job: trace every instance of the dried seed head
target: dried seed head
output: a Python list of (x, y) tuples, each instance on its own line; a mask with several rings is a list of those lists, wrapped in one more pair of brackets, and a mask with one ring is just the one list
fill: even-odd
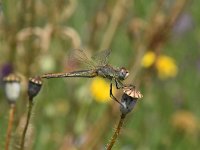
[(134, 86), (130, 85), (131, 86), (125, 86), (123, 89), (124, 94), (123, 95), (121, 99), (122, 106), (121, 104), (120, 109), (121, 113), (125, 115), (132, 111), (138, 99), (143, 97), (143, 96), (140, 92), (136, 90)]
[(124, 93), (121, 99), (121, 104), (123, 105), (120, 105), (120, 109), (121, 113), (125, 115), (132, 111), (137, 101), (137, 98), (134, 98)]
[(32, 100), (39, 92), (42, 86), (42, 81), (40, 77), (33, 77), (35, 78), (31, 78), (29, 79), (28, 90), (28, 95), (30, 100)]
[(141, 91), (136, 90), (135, 86), (129, 85), (130, 86), (126, 86), (123, 88), (123, 92), (133, 98), (139, 99), (143, 97), (143, 95), (139, 92)]
[(11, 103), (15, 103), (17, 100), (20, 94), (21, 87), (20, 84), (20, 77), (14, 74), (11, 74), (9, 75), (5, 77), (4, 76), (3, 82), (4, 80), (4, 85), (5, 93), (6, 97), (10, 104)]

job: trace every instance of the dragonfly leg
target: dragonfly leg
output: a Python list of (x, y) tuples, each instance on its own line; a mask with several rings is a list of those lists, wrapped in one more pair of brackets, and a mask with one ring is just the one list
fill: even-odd
[(112, 91), (112, 82), (110, 85), (110, 97), (122, 106), (124, 107), (124, 105), (118, 100), (117, 99), (113, 94)]
[(114, 79), (116, 86), (117, 89), (120, 89), (124, 87), (124, 86), (119, 80), (115, 79)]

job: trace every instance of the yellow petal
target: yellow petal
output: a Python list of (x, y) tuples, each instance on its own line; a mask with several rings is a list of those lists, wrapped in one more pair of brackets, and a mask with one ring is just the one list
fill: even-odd
[(143, 57), (142, 62), (142, 66), (146, 68), (150, 67), (152, 65), (154, 65), (152, 64), (156, 61), (155, 60), (156, 57), (154, 52), (149, 51), (149, 52), (146, 53)]
[(158, 57), (156, 63), (156, 70), (157, 68), (159, 78), (164, 79), (171, 77), (175, 77), (177, 75), (178, 69), (174, 59), (170, 57), (165, 55), (162, 55)]
[[(90, 86), (90, 90), (92, 95), (96, 101), (100, 102), (104, 102), (104, 103), (109, 101), (110, 97), (109, 93), (110, 91), (110, 84), (103, 79), (101, 78), (95, 78), (92, 82)], [(113, 94), (115, 91), (116, 90), (113, 90)]]

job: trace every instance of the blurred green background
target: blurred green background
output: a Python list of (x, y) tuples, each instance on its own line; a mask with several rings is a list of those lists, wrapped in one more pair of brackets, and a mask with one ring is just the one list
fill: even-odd
[[(0, 88), (0, 149), (4, 149), (8, 119), (9, 105), (4, 94), (3, 78), (10, 73), (17, 73), (21, 78), (21, 94), (17, 103), (11, 143), (11, 149), (17, 149), (26, 117), (27, 107), (27, 81), (29, 77), (52, 72), (65, 72), (75, 70), (82, 67), (82, 63), (69, 61), (72, 50), (78, 48), (83, 49), (90, 54), (94, 54), (98, 51), (109, 49), (113, 50), (108, 62), (114, 66), (124, 66), (130, 70), (130, 77), (123, 83), (134, 84), (140, 90), (144, 97), (138, 101), (136, 108), (127, 117), (120, 135), (113, 149), (118, 150), (144, 150), (155, 149), (194, 150), (199, 148), (200, 130), (199, 118), (200, 114), (198, 93), (200, 88), (200, 15), (199, 11), (200, 1), (184, 0), (156, 0), (152, 1), (138, 0), (113, 0), (105, 1), (89, 0), (85, 1), (75, 0), (38, 0), (22, 1), (1, 0), (0, 5)], [(104, 149), (109, 141), (120, 115), (119, 106), (112, 100), (101, 99), (101, 94), (110, 93), (103, 86), (109, 86), (107, 82), (88, 79), (70, 78), (66, 79), (54, 79), (44, 80), (42, 90), (34, 100), (34, 109), (26, 140), (26, 149), (41, 150), (95, 150)], [(99, 93), (92, 89), (92, 84), (96, 84), (95, 88), (99, 89)], [(116, 96), (120, 99), (122, 93), (115, 92)], [(168, 58), (162, 61), (163, 56)]]

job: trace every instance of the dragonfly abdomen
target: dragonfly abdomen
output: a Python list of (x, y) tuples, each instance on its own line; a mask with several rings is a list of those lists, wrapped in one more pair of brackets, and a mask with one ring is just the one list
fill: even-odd
[(51, 73), (40, 76), (43, 78), (48, 78), (46, 79), (51, 78), (58, 78), (73, 77), (79, 77), (92, 78), (97, 76), (98, 75), (96, 71), (97, 70), (92, 70), (93, 69), (89, 70), (85, 70), (77, 71), (66, 73), (52, 73), (51, 75)]

